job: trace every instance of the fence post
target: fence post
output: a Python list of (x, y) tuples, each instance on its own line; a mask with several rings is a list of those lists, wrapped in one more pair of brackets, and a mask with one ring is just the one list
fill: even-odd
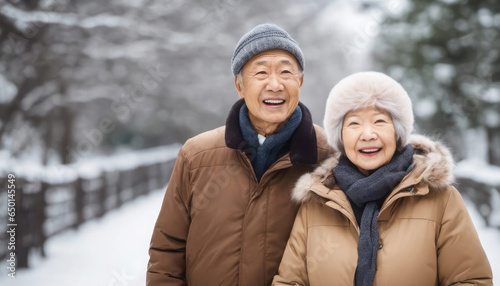
[[(31, 249), (36, 248), (40, 249), (42, 257), (45, 257), (44, 245), (46, 238), (43, 228), (46, 216), (45, 214), (46, 200), (45, 196), (48, 185), (44, 182), (29, 182), (24, 179), (19, 179), (19, 188), (16, 197), (19, 213), (16, 218), (17, 230), (17, 238), (18, 244), (16, 247), (16, 255), (18, 259), (18, 268), (28, 268), (29, 264), (29, 253)], [(28, 192), (28, 185), (30, 189)]]
[(103, 171), (100, 176), (100, 177), (95, 180), (98, 180), (101, 185), (98, 191), (98, 198), (99, 210), (97, 216), (99, 218), (103, 216), (106, 212), (106, 205), (107, 191), (106, 176), (104, 171)]
[(149, 182), (149, 188), (148, 193), (159, 188), (161, 184), (161, 164), (159, 161), (158, 163), (154, 163), (154, 164), (149, 166), (148, 170)]
[[(29, 265), (29, 254), (34, 250), (40, 250), (42, 256), (45, 257), (45, 243), (49, 237), (69, 228), (78, 229), (86, 220), (86, 210), (89, 200), (93, 204), (98, 203), (97, 213), (95, 213), (95, 205), (91, 205), (92, 216), (100, 217), (110, 210), (119, 207), (128, 201), (148, 193), (157, 188), (163, 188), (169, 180), (176, 158), (139, 166), (132, 170), (123, 170), (117, 169), (103, 173), (95, 182), (79, 177), (75, 180), (70, 182), (52, 184), (41, 179), (33, 181), (20, 177), (16, 178), (16, 256), (17, 267), (26, 269)], [(73, 207), (71, 213), (75, 217), (74, 221), (60, 218), (60, 211), (56, 210), (58, 206), (52, 205), (52, 194), (59, 192), (58, 188), (63, 188), (69, 192), (73, 191), (74, 196), (71, 201), (64, 201), (64, 207)], [(102, 183), (98, 190), (88, 183)], [(6, 258), (7, 251), (0, 251), (0, 259)], [(59, 204), (61, 199), (55, 198), (53, 204)], [(3, 180), (5, 186), (6, 178), (0, 178), (0, 184)], [(55, 231), (51, 231), (51, 227), (57, 224)], [(90, 194), (90, 190), (99, 192)], [(65, 225), (59, 225), (61, 220)], [(96, 197), (99, 202), (94, 202)], [(4, 214), (5, 219), (8, 214)]]
[(75, 229), (79, 227), (84, 221), (83, 211), (84, 209), (84, 189), (83, 182), (82, 178), (78, 177), (78, 178), (75, 182), (75, 205), (76, 221), (74, 227)]
[(106, 211), (107, 211), (118, 208), (119, 206), (119, 188), (120, 188), (119, 184), (120, 182), (119, 171), (113, 170), (115, 171), (108, 171), (104, 172), (105, 176), (104, 175), (105, 180), (104, 182), (106, 186), (107, 197), (106, 198)]
[(140, 169), (140, 175), (138, 179), (139, 180), (139, 184), (141, 188), (140, 196), (145, 195), (149, 192), (149, 186), (150, 178), (148, 170), (148, 166), (141, 166)]
[(47, 182), (42, 182), (42, 184), (39, 195), (40, 200), (40, 204), (34, 204), (39, 206), (36, 209), (36, 215), (39, 219), (39, 222), (34, 225), (35, 229), (38, 236), (36, 240), (36, 245), (40, 248), (42, 257), (46, 257), (44, 244), (47, 238), (43, 226), (46, 220), (46, 216), (45, 211), (47, 207), (46, 194), (49, 186)]
[(27, 182), (23, 179), (19, 178), (18, 183), (19, 188), (17, 189), (16, 196), (16, 206), (18, 206), (19, 211), (16, 216), (17, 230), (17, 238), (16, 236), (17, 243), (16, 247), (17, 265), (20, 268), (28, 268), (28, 256), (30, 248), (28, 234), (28, 226), (24, 224), (29, 222), (28, 211), (30, 210), (26, 210), (23, 204), (25, 200), (24, 196), (26, 196), (25, 186)]
[(118, 182), (117, 180), (118, 190), (117, 188), (116, 193), (117, 199), (116, 208), (120, 208), (123, 204), (124, 202), (122, 198), (122, 189), (123, 191), (125, 177), (123, 172), (124, 172), (123, 170), (119, 170), (118, 173)]

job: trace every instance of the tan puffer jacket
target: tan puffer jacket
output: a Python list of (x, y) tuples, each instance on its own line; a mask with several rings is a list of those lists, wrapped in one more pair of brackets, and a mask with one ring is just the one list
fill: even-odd
[(299, 205), (291, 201), (291, 192), (296, 181), (302, 175), (315, 169), (319, 161), (327, 158), (331, 150), (327, 145), (323, 129), (313, 125), (309, 111), (300, 103), (303, 116), (301, 124), (294, 133), (290, 143), (289, 153), (280, 158), (266, 171), (258, 183), (250, 161), (242, 149), (244, 146), (239, 127), (238, 114), (243, 101), (241, 99), (233, 108), (228, 118), (226, 126), (199, 135), (187, 141), (180, 151), (153, 233), (150, 248), (150, 257), (147, 274), (147, 286), (180, 285), (218, 285), (270, 285), (274, 276), (277, 272)]
[[(380, 241), (377, 259), (377, 269), (373, 285), (383, 286), (392, 285), (492, 285), (492, 271), (464, 203), (458, 191), (449, 184), (453, 181), (452, 171), (453, 163), (450, 153), (445, 147), (422, 136), (414, 135), (411, 140), (415, 153), (414, 157), (415, 167), (391, 193), (381, 207), (378, 223)], [(303, 203), (299, 211), (279, 269), (279, 274), (274, 278), (273, 285), (354, 285), (354, 279), (357, 262), (357, 244), (359, 237), (359, 230), (353, 210), (344, 192), (335, 183), (332, 171), (339, 158), (329, 158), (315, 172), (304, 175), (299, 181), (294, 191), (294, 198)]]

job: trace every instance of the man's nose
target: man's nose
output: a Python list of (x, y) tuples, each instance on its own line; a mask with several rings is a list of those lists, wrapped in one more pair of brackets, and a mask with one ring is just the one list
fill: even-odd
[(267, 90), (270, 91), (275, 91), (273, 92), (281, 91), (285, 88), (284, 87), (280, 80), (279, 76), (275, 74), (271, 74), (268, 79)]

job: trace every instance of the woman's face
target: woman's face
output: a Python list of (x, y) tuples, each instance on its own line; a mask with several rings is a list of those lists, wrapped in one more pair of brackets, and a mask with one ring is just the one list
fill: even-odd
[(391, 160), (396, 149), (396, 141), (395, 128), (390, 114), (385, 111), (379, 110), (372, 107), (365, 108), (351, 111), (344, 117), (342, 132), (342, 136), (345, 152), (348, 158), (363, 174), (368, 175), (370, 171), (374, 170), (386, 164)]

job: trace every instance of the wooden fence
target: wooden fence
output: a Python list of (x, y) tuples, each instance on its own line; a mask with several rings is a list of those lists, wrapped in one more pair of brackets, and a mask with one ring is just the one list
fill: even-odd
[[(17, 267), (22, 268), (28, 267), (29, 252), (38, 251), (45, 257), (44, 244), (49, 238), (67, 230), (76, 229), (88, 220), (101, 218), (107, 212), (118, 208), (125, 203), (150, 192), (165, 187), (170, 178), (176, 157), (171, 156), (153, 162), (112, 170), (99, 171), (99, 175), (89, 177), (78, 175), (72, 179), (56, 182), (19, 176), (15, 174), (15, 206), (16, 210), (15, 219), (15, 248)], [(0, 259), (4, 261), (9, 257), (11, 251), (8, 247), (10, 236), (7, 232), (9, 222), (6, 207), (0, 214), (0, 227), (2, 242), (0, 248)], [(7, 207), (7, 189), (8, 179), (6, 174), (0, 177), (1, 195), (0, 203)]]
[[(56, 182), (21, 176), (16, 176), (16, 191), (15, 195), (16, 209), (16, 231), (15, 235), (17, 267), (28, 267), (28, 260), (30, 251), (38, 251), (44, 256), (44, 244), (49, 238), (67, 230), (76, 229), (88, 220), (101, 218), (107, 212), (118, 208), (123, 204), (156, 189), (164, 188), (170, 178), (176, 157), (172, 156), (168, 157), (163, 157), (152, 162), (139, 164), (128, 167), (123, 167), (113, 170), (104, 170), (93, 176), (76, 175), (73, 179)], [(461, 193), (472, 201), (487, 225), (496, 227), (500, 229), (500, 225), (492, 225), (490, 221), (491, 213), (495, 211), (498, 207), (492, 199), (493, 195), (500, 194), (500, 186), (493, 186), (467, 178), (458, 177), (457, 187)], [(1, 208), (0, 217), (0, 236), (3, 242), (0, 246), (0, 259), (5, 260), (11, 252), (6, 245), (9, 241), (7, 208)], [(7, 207), (7, 187), (8, 181), (7, 174), (2, 174), (0, 178), (1, 193), (0, 204)]]
[(490, 227), (494, 227), (500, 230), (500, 222), (496, 221), (492, 221), (493, 213), (495, 212), (499, 212), (500, 205), (498, 205), (499, 202), (494, 199), (495, 196), (500, 199), (500, 186), (474, 180), (474, 179), (462, 177), (457, 177), (457, 188), (463, 196), (468, 198), (473, 204), (475, 208), (484, 221), (486, 226)]

